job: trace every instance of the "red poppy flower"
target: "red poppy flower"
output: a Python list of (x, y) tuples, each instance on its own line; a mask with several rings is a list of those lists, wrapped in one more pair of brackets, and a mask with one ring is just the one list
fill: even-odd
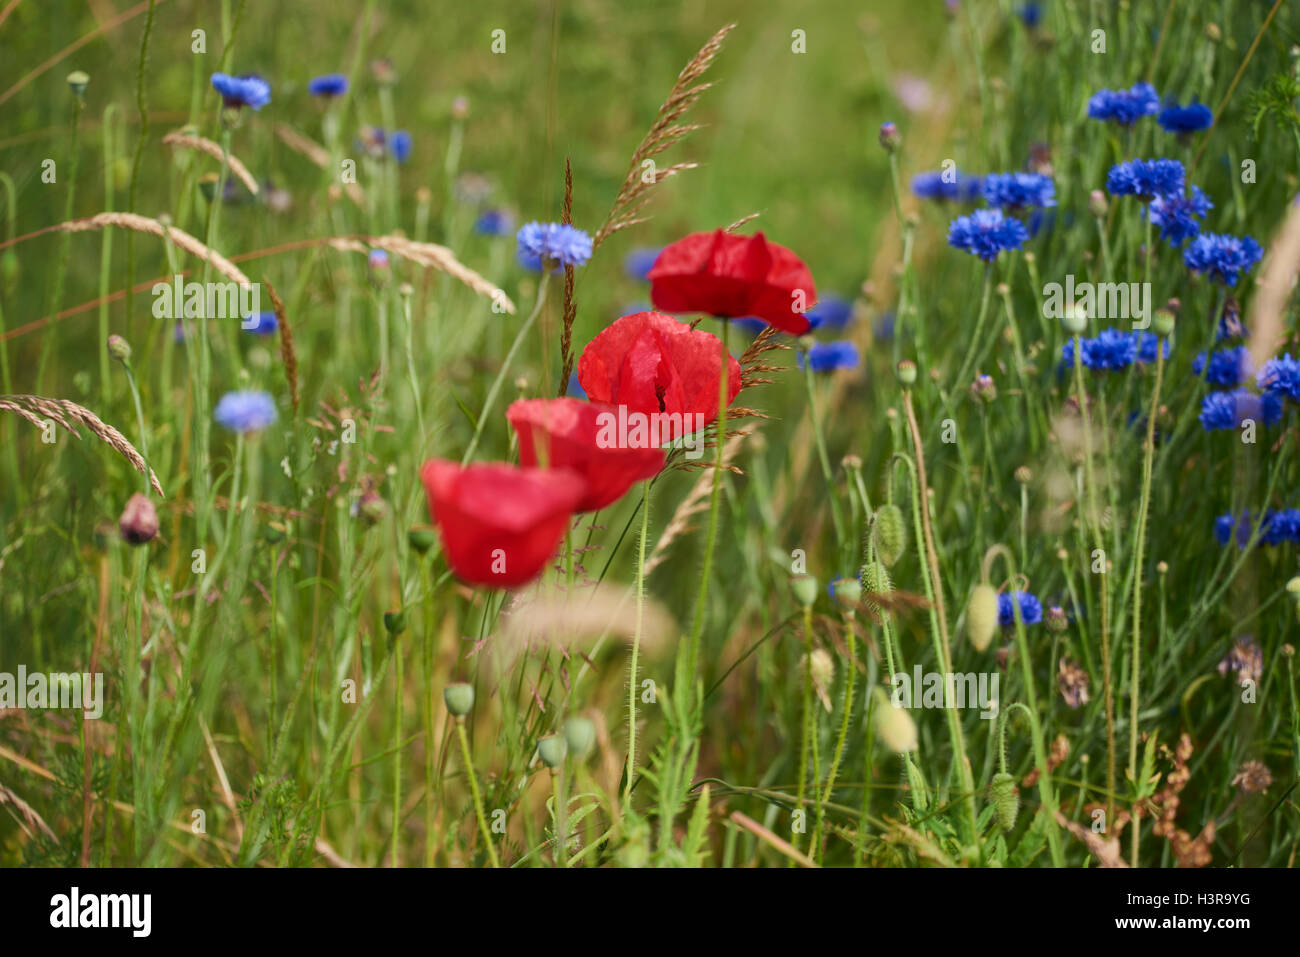
[(616, 407), (567, 398), (515, 401), (507, 411), (507, 417), (519, 437), (520, 461), (526, 467), (568, 468), (580, 474), (586, 483), (587, 491), (574, 510), (581, 512), (598, 510), (617, 500), (636, 482), (657, 475), (665, 464), (665, 454), (646, 430), (626, 429), (626, 412), (621, 421)]
[(555, 552), (570, 521), (572, 512), (587, 490), (581, 476), (568, 469), (531, 469), (496, 463), (465, 466), (447, 460), (435, 459), (425, 462), (419, 474), (426, 490), (432, 520), (438, 527), (449, 564), (458, 578), (467, 583), (506, 587), (522, 585), (538, 575)]
[(791, 250), (768, 241), (761, 232), (749, 238), (721, 230), (692, 234), (665, 247), (648, 273), (654, 307), (673, 313), (700, 312), (722, 317), (755, 316), (788, 333), (800, 335), (808, 331), (811, 325), (802, 312), (816, 302), (816, 288), (810, 271)]
[[(668, 440), (697, 431), (718, 416), (722, 343), (718, 337), (656, 312), (640, 312), (617, 319), (586, 346), (578, 363), (579, 383), (592, 401), (625, 407), (628, 413), (660, 421), (665, 417), (679, 421)], [(728, 356), (727, 389), (729, 406), (741, 389), (741, 369), (734, 357)]]

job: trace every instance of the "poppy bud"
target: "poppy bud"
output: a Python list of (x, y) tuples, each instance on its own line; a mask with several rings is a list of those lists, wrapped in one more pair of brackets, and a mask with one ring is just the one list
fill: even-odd
[(999, 619), (999, 612), (997, 592), (989, 583), (981, 582), (972, 589), (966, 611), (966, 627), (968, 639), (973, 647), (978, 651), (984, 651), (990, 644), (997, 630)]
[(408, 532), (408, 542), (411, 548), (421, 555), (425, 554), (435, 543), (437, 539), (436, 533), (432, 528), (417, 526), (413, 526)]
[(994, 776), (990, 785), (990, 789), (1000, 826), (1005, 831), (1013, 831), (1018, 813), (1019, 797), (1014, 778), (1009, 773), (1000, 772)]
[(474, 687), (467, 683), (454, 683), (444, 687), (444, 701), (449, 712), (458, 719), (463, 719), (473, 707), (475, 696)]
[(69, 73), (66, 79), (70, 89), (79, 100), (83, 95), (90, 79), (87, 73), (79, 70)]
[(816, 601), (818, 586), (816, 578), (810, 575), (797, 575), (791, 578), (791, 588), (794, 595), (799, 604), (805, 607), (810, 606)]
[(560, 736), (552, 734), (543, 737), (538, 741), (537, 748), (538, 755), (543, 764), (554, 770), (563, 763), (567, 749), (565, 739)]
[(915, 723), (906, 709), (894, 706), (884, 689), (876, 686), (874, 693), (876, 700), (877, 722), (877, 732), (883, 743), (891, 750), (900, 754), (912, 751), (918, 747), (918, 737)]
[(132, 545), (141, 545), (150, 541), (158, 534), (159, 524), (156, 509), (152, 501), (143, 494), (135, 493), (129, 499), (119, 520), (119, 528), (123, 540)]
[(1085, 310), (1073, 303), (1069, 303), (1065, 306), (1061, 319), (1062, 326), (1069, 335), (1080, 335), (1086, 330), (1088, 317)]
[(1106, 216), (1108, 209), (1108, 201), (1103, 191), (1099, 189), (1093, 189), (1089, 195), (1089, 210), (1092, 215), (1097, 218), (1102, 218)]
[(586, 757), (591, 751), (595, 743), (595, 725), (590, 719), (580, 716), (571, 716), (566, 721), (564, 727), (564, 737), (567, 751), (580, 760)]
[(383, 618), (385, 629), (391, 636), (396, 637), (401, 635), (406, 630), (407, 620), (405, 614), (401, 612), (390, 612), (384, 612)]
[(907, 549), (907, 535), (905, 519), (899, 506), (889, 503), (881, 506), (875, 513), (872, 528), (873, 539), (877, 555), (882, 563), (887, 567), (892, 567)]
[(885, 566), (880, 561), (873, 561), (863, 566), (860, 575), (860, 581), (866, 603), (875, 611), (881, 611), (881, 605), (871, 597), (887, 595), (893, 591), (892, 581)]
[(125, 364), (130, 360), (132, 353), (129, 343), (120, 335), (114, 334), (108, 337), (107, 342), (107, 351), (111, 357)]
[(1157, 336), (1164, 338), (1168, 337), (1173, 333), (1175, 325), (1176, 318), (1173, 312), (1167, 308), (1162, 308), (1157, 310), (1152, 318), (1152, 327)]
[(833, 597), (843, 605), (851, 608), (861, 600), (861, 583), (855, 578), (837, 578), (831, 582), (831, 589)]

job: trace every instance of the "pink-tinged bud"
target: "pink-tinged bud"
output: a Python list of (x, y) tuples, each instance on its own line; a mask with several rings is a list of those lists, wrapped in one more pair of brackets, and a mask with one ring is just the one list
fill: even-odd
[(156, 509), (152, 501), (143, 494), (137, 493), (131, 496), (119, 520), (119, 528), (123, 540), (132, 545), (141, 545), (147, 543), (157, 536), (159, 528), (159, 522)]

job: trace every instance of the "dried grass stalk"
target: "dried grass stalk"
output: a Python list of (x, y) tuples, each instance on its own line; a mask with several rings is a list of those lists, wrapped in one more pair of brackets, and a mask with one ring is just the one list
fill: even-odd
[(698, 128), (697, 124), (682, 124), (678, 122), (712, 84), (697, 82), (710, 66), (729, 32), (735, 27), (734, 23), (722, 28), (705, 44), (679, 75), (668, 97), (660, 108), (655, 121), (633, 154), (630, 166), (611, 211), (593, 239), (593, 248), (598, 247), (606, 237), (644, 220), (638, 215), (648, 201), (651, 188), (681, 171), (696, 167), (694, 163), (677, 164), (655, 172), (649, 182), (643, 176), (643, 164), (669, 149), (689, 133)]
[[(175, 131), (164, 136), (162, 142), (170, 147), (191, 149), (204, 153), (220, 161), (223, 159), (223, 151), (220, 144), (205, 138), (180, 131)], [(227, 152), (224, 157), (228, 170), (241, 181), (253, 195), (257, 195), (259, 191), (258, 183), (241, 160)]]
[[(558, 395), (562, 397), (566, 394), (574, 362), (572, 351), (572, 328), (576, 317), (575, 282), (575, 269), (570, 263), (564, 266), (564, 290), (561, 339), (562, 373), (560, 377)], [(572, 225), (572, 176), (570, 160), (566, 156), (564, 201), (561, 222), (567, 225)]]
[(148, 476), (152, 487), (161, 499), (165, 495), (156, 475), (147, 465), (143, 457), (118, 430), (106, 424), (88, 409), (69, 400), (27, 395), (0, 395), (0, 411), (13, 412), (40, 428), (45, 428), (47, 421), (52, 421), (78, 438), (81, 437), (74, 423), (83, 425), (101, 440), (116, 450), (140, 473)]
[(221, 274), (240, 284), (251, 284), (251, 280), (229, 260), (190, 234), (175, 227), (166, 227), (156, 220), (128, 212), (104, 212), (88, 218), (69, 221), (56, 225), (54, 229), (67, 232), (95, 231), (111, 226), (168, 238), (178, 247), (207, 262)]
[[(331, 158), (329, 152), (315, 141), (284, 124), (279, 124), (274, 129), (277, 136), (291, 149), (306, 158), (317, 166), (323, 169), (329, 166)], [(344, 191), (357, 206), (364, 206), (364, 193), (361, 187), (355, 183), (344, 184)]]
[(290, 388), (292, 405), (296, 415), (299, 408), (299, 397), (298, 366), (291, 325), (288, 319), (284, 304), (269, 279), (263, 279), (263, 283), (268, 291), (277, 320), (280, 336), (280, 349), (286, 377)]
[(517, 311), (515, 305), (502, 289), (460, 262), (451, 249), (437, 244), (416, 242), (398, 234), (374, 237), (366, 237), (365, 241), (372, 247), (384, 250), (421, 265), (441, 271), (462, 283), (481, 295), (500, 303), (507, 313), (513, 314)]

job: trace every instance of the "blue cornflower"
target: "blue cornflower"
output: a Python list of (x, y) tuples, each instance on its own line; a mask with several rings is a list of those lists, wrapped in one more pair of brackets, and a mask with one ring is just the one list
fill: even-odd
[(1180, 196), (1184, 193), (1184, 167), (1179, 161), (1165, 159), (1145, 160), (1135, 159), (1113, 165), (1107, 176), (1107, 190), (1113, 195), (1132, 195), (1147, 203), (1157, 197), (1173, 195)]
[(1027, 28), (1033, 29), (1039, 26), (1042, 16), (1042, 9), (1040, 4), (1036, 2), (1028, 2), (1021, 6), (1019, 10), (1019, 14), (1022, 21)]
[(1256, 394), (1245, 389), (1237, 389), (1231, 392), (1223, 391), (1210, 392), (1204, 399), (1198, 419), (1206, 431), (1232, 429), (1239, 428), (1247, 419), (1266, 426), (1274, 425), (1281, 419), (1283, 410), (1281, 398), (1271, 393)]
[(626, 276), (633, 279), (646, 280), (648, 273), (662, 251), (663, 247), (637, 247), (630, 251), (624, 258), (624, 271)]
[(1002, 251), (1020, 248), (1028, 238), (1028, 230), (1018, 219), (1004, 216), (1000, 209), (979, 209), (966, 216), (959, 217), (950, 224), (948, 242), (952, 246), (977, 256), (986, 262), (992, 262)]
[(222, 396), (214, 410), (214, 417), (217, 422), (228, 430), (240, 433), (262, 430), (277, 420), (278, 415), (274, 401), (268, 393), (254, 390), (229, 392)]
[[(814, 372), (827, 372), (839, 369), (850, 369), (858, 367), (860, 359), (857, 347), (853, 342), (844, 340), (825, 343), (816, 343), (807, 350), (807, 363)], [(805, 357), (801, 352), (796, 356), (799, 369), (805, 368)]]
[[(1209, 365), (1205, 375), (1207, 381), (1216, 385), (1228, 387), (1238, 386), (1249, 374), (1248, 363), (1248, 350), (1243, 346), (1215, 351), (1209, 357)], [(1206, 365), (1206, 353), (1202, 352), (1194, 360), (1192, 368), (1195, 375), (1200, 376)]]
[(1216, 328), (1216, 341), (1235, 338), (1240, 339), (1245, 338), (1245, 328), (1241, 322), (1239, 302), (1232, 296), (1228, 296), (1225, 301), (1221, 315)]
[(1159, 112), (1158, 123), (1165, 131), (1181, 134), (1188, 134), (1210, 128), (1213, 122), (1213, 115), (1210, 108), (1198, 102), (1194, 102), (1182, 107), (1175, 103), (1170, 103)]
[(506, 235), (514, 231), (514, 217), (508, 210), (498, 209), (490, 209), (480, 214), (474, 225), (474, 231), (482, 235), (497, 236)]
[[(1137, 342), (1133, 335), (1127, 332), (1112, 328), (1104, 330), (1096, 337), (1080, 340), (1083, 366), (1096, 371), (1113, 371), (1128, 367), (1137, 359)], [(1074, 363), (1074, 342), (1071, 338), (1064, 345), (1062, 351), (1062, 363), (1067, 368), (1072, 368)]]
[(1168, 338), (1161, 340), (1153, 332), (1134, 331), (1132, 335), (1135, 342), (1135, 361), (1142, 363), (1154, 363), (1157, 359), (1157, 343), (1162, 343), (1162, 358), (1168, 359), (1170, 354), (1170, 342)]
[(234, 77), (224, 73), (213, 73), (211, 77), (211, 85), (223, 98), (225, 106), (237, 108), (247, 106), (256, 111), (269, 103), (271, 90), (269, 83), (260, 77), (253, 75)]
[(274, 312), (262, 311), (251, 315), (245, 319), (242, 325), (243, 329), (259, 336), (271, 336), (278, 330), (278, 321)]
[(826, 294), (810, 309), (804, 314), (810, 323), (810, 330), (825, 329), (843, 329), (853, 317), (853, 304), (848, 300), (833, 294)]
[(388, 146), (394, 159), (400, 164), (406, 162), (410, 155), (412, 143), (410, 132), (403, 130), (396, 130), (389, 139)]
[(764, 320), (752, 316), (750, 317), (744, 317), (728, 320), (731, 326), (740, 328), (752, 337), (756, 337), (760, 334), (768, 327), (768, 323)]
[(1025, 625), (1036, 625), (1042, 621), (1042, 608), (1039, 599), (1031, 593), (1017, 590), (1011, 593), (999, 593), (998, 599), (999, 623), (1005, 627), (1013, 627), (1015, 623), (1014, 614), (1013, 597), (1019, 603), (1020, 616)]
[(1033, 207), (1051, 207), (1056, 205), (1053, 179), (1040, 173), (1014, 172), (1010, 173), (991, 174), (983, 178), (982, 193), (988, 205), (1006, 209), (1015, 210)]
[(875, 338), (880, 341), (889, 342), (893, 340), (895, 331), (896, 319), (894, 312), (887, 312), (878, 317), (873, 326), (873, 333)]
[(1251, 520), (1249, 511), (1244, 511), (1238, 516), (1233, 516), (1230, 512), (1215, 518), (1214, 533), (1216, 540), (1221, 546), (1225, 546), (1235, 537), (1239, 547), (1243, 549), (1249, 540), (1251, 532)]
[(1161, 238), (1177, 246), (1200, 233), (1199, 222), (1214, 205), (1199, 187), (1192, 185), (1190, 196), (1172, 195), (1156, 197), (1143, 209), (1143, 215), (1149, 215), (1152, 224), (1159, 227)]
[(592, 254), (592, 240), (588, 234), (570, 225), (565, 224), (530, 222), (521, 228), (517, 235), (519, 262), (527, 268), (541, 272), (544, 261), (552, 268), (569, 265), (578, 266), (585, 264)]
[(1089, 117), (1105, 121), (1113, 121), (1125, 126), (1130, 126), (1142, 117), (1155, 114), (1159, 108), (1159, 99), (1155, 90), (1149, 83), (1139, 82), (1128, 90), (1100, 90), (1089, 99), (1088, 110)]
[(566, 396), (583, 400), (588, 399), (587, 394), (580, 383), (577, 373), (573, 371), (570, 375), (566, 390)]
[(389, 268), (390, 264), (390, 260), (387, 252), (382, 249), (371, 249), (368, 254), (368, 266), (373, 270), (385, 270)]
[(332, 73), (315, 77), (308, 82), (308, 91), (311, 95), (332, 98), (346, 93), (348, 86), (348, 80), (345, 74), (338, 73)]
[(1208, 273), (1211, 281), (1235, 286), (1242, 272), (1248, 271), (1261, 260), (1263, 251), (1259, 243), (1249, 236), (1240, 237), (1224, 234), (1206, 234), (1196, 236), (1184, 253), (1184, 264), (1192, 271), (1198, 273)]
[(1271, 394), (1294, 401), (1300, 401), (1300, 362), (1292, 358), (1288, 352), (1281, 357), (1268, 360), (1258, 374), (1256, 380), (1259, 387)]
[(1265, 545), (1276, 546), (1288, 541), (1296, 541), (1300, 534), (1300, 511), (1294, 509), (1270, 510), (1266, 511), (1264, 518), (1261, 524), (1260, 541)]
[(961, 173), (954, 169), (950, 171), (928, 171), (916, 174), (911, 181), (911, 191), (917, 198), (940, 201), (963, 202), (974, 202), (982, 196), (983, 181), (980, 177)]

